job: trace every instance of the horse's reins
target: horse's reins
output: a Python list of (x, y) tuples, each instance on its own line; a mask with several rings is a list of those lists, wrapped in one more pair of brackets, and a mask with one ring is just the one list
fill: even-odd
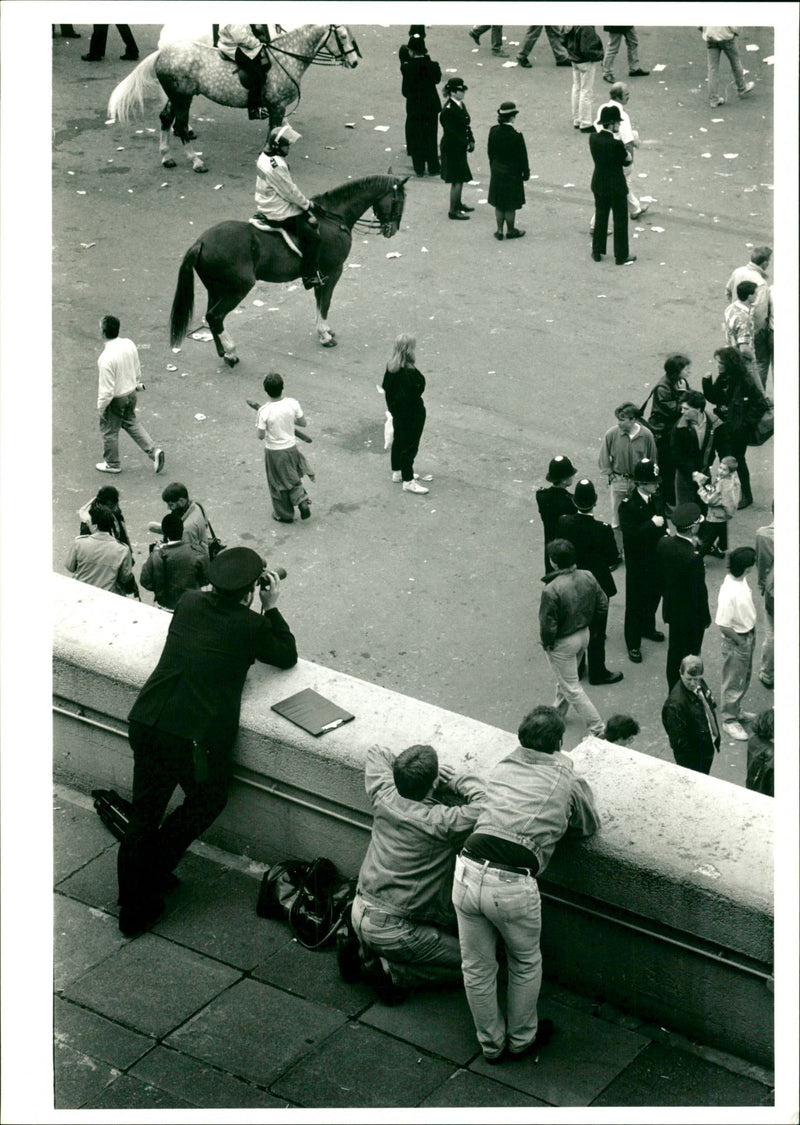
[[(294, 86), (297, 92), (296, 103), (291, 113), (295, 112), (301, 101), (301, 90), (298, 81), (287, 69), (280, 59), (274, 57), (277, 53), (296, 59), (309, 65), (345, 65), (345, 51), (335, 25), (329, 25), (328, 32), (317, 51), (311, 56), (301, 54), (275, 45), (275, 40), (266, 45), (267, 53), (273, 56), (273, 61), (280, 67), (286, 77)], [(334, 55), (326, 46), (332, 32), (335, 36), (340, 50), (340, 55)], [(358, 57), (362, 57), (354, 38), (353, 47)]]

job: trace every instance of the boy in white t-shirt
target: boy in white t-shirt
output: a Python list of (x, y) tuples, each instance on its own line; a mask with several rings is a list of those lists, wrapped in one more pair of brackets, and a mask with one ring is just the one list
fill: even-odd
[(280, 374), (271, 371), (264, 379), (263, 386), (269, 397), (267, 402), (259, 409), (256, 422), (258, 439), (265, 442), (265, 467), (273, 509), (273, 518), (279, 522), (294, 523), (294, 507), (298, 507), (302, 520), (310, 518), (310, 500), (302, 483), (303, 475), (313, 480), (314, 476), (304, 456), (297, 447), (295, 426), (305, 427), (307, 423), (297, 399), (283, 396), (284, 381)]

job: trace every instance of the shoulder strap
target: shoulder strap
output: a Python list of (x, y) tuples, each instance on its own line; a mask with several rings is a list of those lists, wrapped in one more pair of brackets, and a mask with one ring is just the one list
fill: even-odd
[(653, 395), (656, 388), (657, 384), (655, 384), (650, 391), (647, 397), (642, 404), (639, 409), (640, 414), (643, 414), (645, 408), (650, 399)]
[(212, 538), (216, 537), (212, 526), (201, 503), (195, 500), (196, 506), (200, 509), (209, 531)]

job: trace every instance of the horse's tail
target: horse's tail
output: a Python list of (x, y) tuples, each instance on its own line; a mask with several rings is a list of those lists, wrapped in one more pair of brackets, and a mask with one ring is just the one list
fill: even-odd
[(112, 92), (108, 105), (109, 124), (117, 121), (126, 122), (134, 115), (143, 115), (145, 98), (156, 94), (160, 87), (155, 75), (155, 67), (160, 52), (155, 51), (140, 63)]
[(170, 338), (172, 347), (176, 347), (180, 345), (186, 333), (194, 309), (194, 269), (202, 248), (202, 244), (199, 240), (186, 252), (180, 268), (170, 316)]

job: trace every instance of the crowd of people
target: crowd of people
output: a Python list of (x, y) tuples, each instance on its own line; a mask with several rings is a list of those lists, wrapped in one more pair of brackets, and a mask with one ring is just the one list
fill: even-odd
[[(372, 838), (360, 871), (355, 901), (337, 946), (342, 977), (370, 981), (387, 1004), (400, 1003), (411, 986), (463, 982), (484, 1059), (492, 1065), (538, 1055), (553, 1035), (552, 1022), (538, 1019), (541, 912), (537, 882), (562, 836), (591, 836), (601, 825), (591, 788), (562, 749), (566, 714), (572, 706), (591, 734), (625, 747), (640, 733), (635, 717), (618, 713), (603, 719), (582, 685), (616, 685), (624, 674), (605, 665), (609, 599), (618, 594), (613, 572), (625, 567), (624, 643), (631, 664), (644, 663), (642, 642), (667, 643), (662, 724), (677, 766), (709, 774), (724, 735), (748, 743), (747, 786), (773, 793), (774, 711), (748, 712), (742, 708), (756, 662), (756, 604), (746, 576), (755, 570), (768, 624), (757, 675), (766, 688), (774, 689), (774, 524), (759, 529), (754, 545), (733, 545), (736, 513), (754, 503), (745, 454), (772, 405), (764, 393), (772, 364), (773, 304), (767, 275), (772, 249), (762, 245), (730, 276), (717, 378), (703, 378), (702, 392), (690, 386), (691, 360), (673, 353), (645, 403), (621, 402), (601, 444), (597, 469), (607, 482), (612, 522), (596, 520), (597, 486), (564, 452), (553, 457), (536, 499), (544, 530), (544, 576), (539, 608), (539, 638), (555, 682), (554, 705), (533, 707), (518, 727), (518, 747), (485, 778), (453, 775), (430, 746), (413, 745), (399, 754), (374, 746), (366, 762), (366, 787), (374, 812)], [(128, 717), (134, 761), (132, 815), (119, 855), (120, 930), (132, 938), (160, 917), (181, 855), (224, 808), (244, 678), (254, 660), (289, 669), (298, 661), (294, 637), (277, 608), (281, 578), (253, 549), (219, 545), (203, 508), (178, 481), (161, 491), (168, 512), (149, 528), (159, 534), (140, 570), (140, 583), (171, 616), (164, 649)], [(587, 134), (595, 167), (592, 257), (601, 260), (613, 214), (615, 262), (629, 265), (628, 219), (645, 211), (625, 175), (639, 141), (625, 108), (631, 92), (612, 72), (624, 39), (630, 76), (643, 76), (633, 27), (609, 27), (606, 49), (593, 28), (545, 28), (557, 65), (573, 67), (572, 124)], [(474, 210), (461, 199), (474, 142), (462, 78), (447, 79), (443, 106), (436, 91), (442, 69), (427, 55), (424, 27), (415, 26), (400, 53), (408, 151), (418, 175), (439, 175), (450, 185), (449, 218), (463, 221)], [(307, 420), (298, 400), (284, 395), (284, 378), (270, 371), (256, 418), (274, 519), (285, 524), (311, 517), (311, 500), (302, 482), (314, 474), (297, 444)], [(162, 473), (166, 455), (136, 418), (137, 392), (144, 390), (137, 350), (114, 315), (103, 316), (97, 408), (103, 443), (102, 473), (120, 474), (119, 430), (125, 430)], [(118, 488), (105, 486), (79, 510), (80, 528), (65, 565), (76, 578), (116, 594), (140, 597)], [(428, 493), (414, 467), (426, 419), (424, 375), (416, 368), (416, 339), (398, 334), (381, 383), (391, 421), (391, 479), (413, 495)], [(300, 237), (307, 286), (320, 284), (316, 261), (297, 219), (314, 226), (313, 206), (292, 182), (285, 156), (298, 134), (285, 125), (273, 130), (258, 165), (256, 200), (260, 216)], [(516, 222), (530, 170), (516, 102), (506, 99), (489, 134), (490, 188), (498, 241), (523, 237)], [(704, 28), (709, 54), (709, 95), (714, 105), (719, 53), (727, 53), (738, 81), (735, 29)], [(702, 646), (713, 621), (718, 630), (723, 665), (718, 704), (704, 677)], [(725, 558), (727, 570), (713, 617), (704, 576), (707, 558)], [(497, 937), (505, 946), (508, 975), (506, 1004), (498, 1001)], [(491, 29), (492, 53), (506, 58), (501, 27), (487, 25), (468, 32), (476, 44)], [(593, 77), (601, 64), (611, 99), (592, 114)], [(516, 61), (525, 69), (543, 27), (530, 27)], [(178, 784), (185, 801), (163, 819)], [(660, 603), (668, 639), (656, 624)]]

